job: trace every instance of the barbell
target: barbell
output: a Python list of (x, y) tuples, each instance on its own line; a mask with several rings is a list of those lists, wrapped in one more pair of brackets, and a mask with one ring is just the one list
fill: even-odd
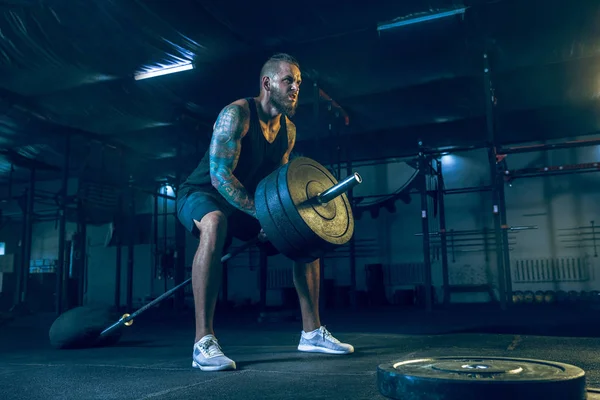
[[(254, 195), (257, 218), (270, 243), (283, 255), (294, 261), (307, 263), (315, 260), (349, 241), (354, 233), (354, 222), (351, 206), (346, 192), (362, 182), (360, 175), (355, 173), (338, 182), (334, 176), (323, 166), (316, 161), (306, 157), (298, 157), (277, 169), (263, 179), (258, 185)], [(112, 323), (116, 317), (106, 310), (83, 306), (74, 308), (60, 315), (51, 326), (49, 335), (52, 346), (61, 349), (70, 348), (93, 347), (114, 344), (119, 340), (122, 326), (132, 326), (134, 318), (169, 297), (178, 290), (191, 283), (191, 277), (184, 281), (134, 312), (123, 314), (116, 322)], [(260, 241), (258, 236), (222, 257), (220, 261), (225, 262)]]

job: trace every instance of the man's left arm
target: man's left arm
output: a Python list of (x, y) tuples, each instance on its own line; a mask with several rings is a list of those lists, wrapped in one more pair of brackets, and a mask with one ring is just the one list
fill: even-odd
[(295, 144), (296, 136), (296, 129), (295, 124), (286, 118), (286, 122), (288, 141), (288, 147), (282, 158), (281, 163), (281, 165), (285, 165), (289, 162), (289, 158)]

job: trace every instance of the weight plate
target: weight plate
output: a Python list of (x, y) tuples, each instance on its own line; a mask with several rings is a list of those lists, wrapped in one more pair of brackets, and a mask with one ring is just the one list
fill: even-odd
[(302, 262), (309, 262), (321, 257), (326, 253), (348, 242), (354, 233), (354, 222), (349, 201), (345, 193), (323, 205), (315, 203), (314, 199), (318, 194), (335, 185), (337, 181), (330, 172), (315, 160), (299, 156), (266, 177), (258, 184), (255, 194), (255, 203), (258, 219), (269, 240), (281, 253), (294, 260)]
[(71, 309), (60, 315), (52, 324), (49, 331), (49, 337), (51, 345), (58, 349), (65, 349), (82, 348), (100, 346), (109, 346), (114, 344), (122, 337), (122, 330), (116, 330), (106, 336), (100, 337), (100, 333), (108, 326), (120, 317), (117, 313), (113, 312), (107, 308), (86, 306), (79, 306)]
[(297, 230), (289, 221), (280, 200), (277, 185), (277, 174), (271, 174), (262, 180), (257, 187), (255, 194), (255, 205), (258, 219), (270, 243), (281, 252), (280, 253), (294, 260), (300, 260), (308, 255), (302, 249), (307, 249), (308, 245), (297, 231)]
[[(321, 193), (338, 183), (334, 176), (323, 166), (310, 159), (296, 159), (286, 172), (282, 170), (279, 175), (282, 200), (286, 209), (291, 211), (290, 215), (295, 225), (299, 227), (302, 235), (312, 241), (316, 234), (325, 244), (342, 245), (348, 242), (352, 236), (354, 227), (350, 205), (345, 193), (325, 204), (319, 204), (313, 200)], [(287, 186), (287, 190), (284, 190), (283, 185)]]
[(586, 385), (585, 372), (578, 367), (562, 363), (541, 360), (497, 357), (434, 357), (400, 361), (379, 365), (377, 369), (377, 385), (381, 394), (392, 399), (447, 400), (487, 399), (531, 400), (539, 398), (546, 400), (563, 399), (582, 400), (586, 398)]

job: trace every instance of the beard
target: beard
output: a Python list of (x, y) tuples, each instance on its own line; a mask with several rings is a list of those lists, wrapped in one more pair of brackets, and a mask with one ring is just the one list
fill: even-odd
[(289, 94), (278, 91), (273, 91), (271, 95), (271, 104), (275, 107), (277, 111), (291, 118), (295, 115), (297, 106), (297, 99), (295, 103), (289, 99)]

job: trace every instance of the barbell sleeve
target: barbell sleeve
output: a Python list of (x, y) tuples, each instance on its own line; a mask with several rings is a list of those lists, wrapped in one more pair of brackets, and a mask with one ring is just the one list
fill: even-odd
[[(115, 329), (123, 325), (130, 326), (134, 318), (135, 318), (145, 311), (171, 295), (178, 290), (191, 282), (192, 278), (188, 278), (188, 279), (164, 293), (139, 309), (132, 314), (125, 314), (116, 322), (105, 329), (100, 333), (100, 337), (106, 335)], [(220, 258), (222, 263), (234, 257), (259, 241), (259, 236), (246, 242)]]
[(335, 185), (321, 193), (316, 196), (317, 202), (321, 204), (325, 204), (351, 189), (362, 182), (362, 177), (356, 172), (349, 176)]

